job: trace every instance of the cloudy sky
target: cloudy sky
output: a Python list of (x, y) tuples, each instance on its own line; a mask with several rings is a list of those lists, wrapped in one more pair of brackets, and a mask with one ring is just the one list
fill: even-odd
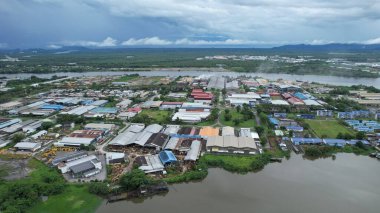
[(28, 48), (32, 47), (57, 48), (64, 46), (109, 47), (168, 46), (178, 47), (216, 46), (273, 46), (298, 43), (321, 44), (334, 42), (347, 43), (364, 43), (369, 44), (380, 43), (380, 0), (374, 0), (0, 0), (0, 48)]

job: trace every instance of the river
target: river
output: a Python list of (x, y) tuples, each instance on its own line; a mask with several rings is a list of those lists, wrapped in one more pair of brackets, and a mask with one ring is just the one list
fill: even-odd
[(293, 154), (291, 158), (280, 163), (272, 163), (268, 165), (260, 172), (241, 175), (232, 173), (219, 169), (209, 169), (209, 174), (206, 179), (199, 183), (178, 184), (170, 186), (170, 192), (163, 196), (156, 196), (147, 199), (142, 202), (122, 201), (110, 204), (103, 203), (96, 213), (120, 213), (124, 212), (143, 213), (154, 212), (177, 213), (211, 212), (226, 213), (236, 212), (285, 213), (378, 213), (380, 202), (380, 161), (364, 156), (356, 156), (352, 154), (338, 154), (336, 159), (328, 158), (311, 161), (302, 159), (302, 156)]
[(84, 72), (80, 73), (70, 72), (63, 72), (40, 74), (27, 73), (7, 74), (0, 74), (0, 77), (15, 78), (28, 78), (33, 75), (43, 78), (50, 78), (54, 75), (61, 76), (77, 77), (88, 76), (112, 76), (137, 73), (143, 76), (168, 76), (172, 77), (181, 76), (198, 76), (203, 74), (210, 75), (221, 75), (234, 77), (243, 75), (252, 77), (259, 76), (272, 80), (282, 79), (289, 80), (296, 80), (321, 83), (335, 85), (348, 86), (361, 84), (369, 86), (373, 86), (380, 89), (380, 78), (357, 78), (333, 76), (309, 75), (295, 75), (276, 73), (249, 73), (227, 72), (203, 71), (196, 70), (192, 71), (182, 71), (156, 70), (154, 71), (144, 71), (122, 72), (109, 71), (103, 72)]

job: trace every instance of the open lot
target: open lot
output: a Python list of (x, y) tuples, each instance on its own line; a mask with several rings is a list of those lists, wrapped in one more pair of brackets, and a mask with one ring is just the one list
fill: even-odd
[(96, 208), (101, 204), (101, 198), (95, 195), (89, 193), (87, 186), (83, 185), (69, 185), (62, 194), (51, 196), (49, 196), (47, 201), (41, 201), (31, 209), (27, 212), (34, 213), (52, 213), (50, 212), (61, 213), (67, 212), (74, 213), (88, 213), (95, 212)]
[(317, 135), (319, 137), (336, 138), (339, 133), (345, 134), (347, 133), (352, 135), (352, 131), (338, 122), (337, 120), (305, 120), (306, 123), (310, 125), (310, 126), (314, 131)]
[(146, 115), (150, 118), (152, 123), (166, 123), (169, 116), (170, 117), (172, 112), (171, 111), (163, 110), (156, 110), (144, 109), (142, 112), (137, 115), (137, 117), (139, 116)]
[[(256, 124), (254, 119), (250, 119), (245, 121), (243, 119), (243, 115), (240, 113), (235, 110), (237, 109), (231, 109), (229, 113), (231, 114), (232, 118), (228, 121), (225, 120), (225, 114), (224, 110), (221, 114), (220, 121), (222, 125), (227, 126), (237, 127), (250, 128), (254, 128), (254, 127)], [(240, 121), (241, 122), (237, 125), (235, 125), (234, 120), (235, 119), (239, 119)]]

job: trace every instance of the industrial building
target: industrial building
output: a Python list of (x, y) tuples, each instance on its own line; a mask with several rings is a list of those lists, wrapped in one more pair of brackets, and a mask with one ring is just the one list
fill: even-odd
[(17, 149), (17, 150), (24, 151), (34, 152), (41, 148), (41, 143), (27, 142), (20, 142), (18, 143), (13, 147)]
[(70, 173), (73, 178), (87, 178), (97, 174), (102, 170), (102, 165), (98, 158), (94, 155), (90, 155), (78, 159), (61, 164), (58, 165), (58, 169), (64, 174), (66, 173)]
[(240, 154), (257, 154), (258, 150), (257, 145), (253, 138), (249, 137), (245, 137), (225, 136), (215, 136), (211, 137), (208, 137), (206, 145), (206, 150), (209, 152), (221, 153)]
[(207, 89), (211, 90), (212, 89), (223, 89), (225, 88), (225, 84), (226, 80), (224, 77), (220, 76), (211, 76), (210, 80), (207, 86)]

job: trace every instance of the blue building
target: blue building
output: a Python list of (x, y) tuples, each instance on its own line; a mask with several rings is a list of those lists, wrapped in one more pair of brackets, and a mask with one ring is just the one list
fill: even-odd
[(287, 113), (275, 113), (274, 112), (273, 117), (278, 118), (286, 118), (287, 117)]
[(164, 165), (167, 165), (172, 163), (177, 162), (177, 160), (175, 156), (171, 151), (166, 150), (159, 152), (159, 157), (161, 161)]
[(46, 105), (42, 105), (40, 108), (40, 109), (44, 109), (47, 110), (52, 109), (56, 111), (59, 111), (65, 108), (64, 107), (63, 105), (51, 104), (44, 104)]
[(342, 147), (347, 144), (347, 141), (343, 139), (330, 139), (326, 138), (328, 139), (323, 139), (324, 143), (330, 146), (335, 146)]
[(300, 114), (296, 116), (299, 118), (306, 119), (315, 119), (316, 116), (312, 114)]
[(319, 138), (298, 138), (295, 137), (291, 138), (291, 140), (294, 145), (301, 145), (305, 144), (314, 145), (323, 144), (323, 140)]
[(299, 126), (287, 126), (285, 127), (287, 131), (302, 132), (304, 130), (303, 127)]
[(307, 100), (308, 98), (306, 95), (300, 92), (296, 92), (295, 94), (294, 92), (294, 96), (302, 100)]

